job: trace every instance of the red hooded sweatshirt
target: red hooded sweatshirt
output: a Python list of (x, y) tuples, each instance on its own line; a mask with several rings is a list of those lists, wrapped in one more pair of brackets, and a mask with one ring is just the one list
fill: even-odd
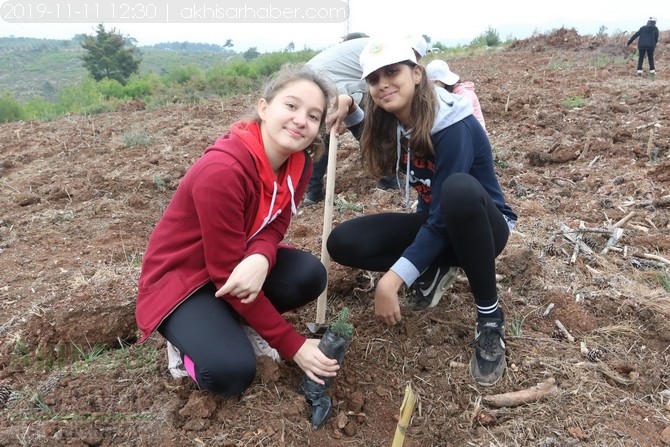
[[(310, 158), (303, 151), (291, 155), (276, 179), (265, 153), (259, 127), (254, 121), (234, 123), (230, 132), (218, 139), (188, 171), (180, 183), (164, 214), (151, 234), (143, 260), (139, 281), (136, 314), (137, 324), (142, 333), (140, 343), (144, 342), (177, 306), (203, 285), (211, 281), (218, 289), (223, 286), (235, 267), (245, 258), (256, 253), (264, 255), (268, 260), (270, 269), (274, 267), (278, 247), (286, 232), (296, 205), (305, 192), (312, 169)], [(228, 295), (223, 297), (240, 315), (253, 328), (286, 359), (291, 359), (306, 340), (280, 315), (262, 291), (252, 303), (242, 304), (239, 298)]]

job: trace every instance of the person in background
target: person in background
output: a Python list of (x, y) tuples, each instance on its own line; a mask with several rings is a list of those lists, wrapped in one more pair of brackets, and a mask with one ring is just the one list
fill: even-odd
[(650, 17), (646, 25), (642, 26), (638, 31), (634, 33), (628, 41), (626, 46), (630, 46), (638, 38), (638, 54), (639, 52), (636, 76), (641, 76), (643, 72), (643, 64), (645, 56), (647, 57), (649, 65), (649, 73), (651, 76), (655, 76), (654, 51), (659, 38), (659, 30), (656, 25), (656, 17)]
[[(338, 90), (340, 107), (328, 116), (327, 121), (326, 132), (330, 131), (330, 126), (336, 126), (336, 130), (345, 116), (356, 107), (361, 107), (366, 89), (365, 81), (361, 79), (361, 70), (359, 60), (360, 53), (370, 39), (368, 35), (358, 32), (348, 34), (344, 37), (342, 42), (326, 49), (314, 56), (306, 64), (324, 73), (336, 84)], [(306, 195), (303, 201), (303, 205), (311, 205), (322, 201), (325, 196), (323, 179), (327, 170), (329, 137), (327, 133), (321, 136), (327, 146), (323, 157), (314, 161), (314, 167)], [(426, 54), (427, 44), (426, 39), (419, 35), (410, 34), (404, 37), (413, 47), (416, 55), (420, 58)], [(400, 188), (395, 174), (390, 174), (379, 179), (377, 183), (378, 188), (387, 190)], [(359, 128), (351, 128), (353, 134), (358, 140), (359, 136), (358, 132)]]
[(458, 75), (450, 70), (448, 63), (445, 60), (434, 60), (427, 64), (426, 68), (426, 72), (429, 80), (432, 81), (441, 88), (445, 88), (448, 92), (463, 96), (469, 99), (473, 107), (475, 116), (486, 132), (486, 126), (479, 100), (475, 92), (475, 83), (468, 81), (462, 81)]
[(327, 286), (327, 272), (320, 260), (308, 252), (281, 244), (301, 196), (305, 193), (312, 167), (310, 153), (317, 155), (324, 150), (320, 135), (323, 130), (328, 106), (336, 96), (335, 87), (309, 68), (285, 67), (267, 85), (259, 101), (254, 119), (234, 123), (229, 132), (217, 139), (188, 170), (149, 239), (140, 274), (136, 307), (136, 318), (143, 343), (154, 332), (158, 332), (168, 341), (168, 369), (175, 378), (189, 376), (201, 387), (222, 396), (239, 395), (250, 385), (256, 374), (256, 354), (292, 359), (310, 379), (323, 384), (321, 377), (334, 377), (339, 367), (336, 361), (325, 356), (318, 347), (319, 339), (306, 339), (281, 315), (315, 300)]
[(377, 176), (391, 169), (404, 170), (407, 203), (410, 185), (416, 189), (420, 201), (415, 213), (386, 212), (361, 216), (339, 223), (331, 232), (327, 240), (327, 249), (332, 260), (342, 265), (383, 273), (376, 286), (374, 300), (375, 315), (385, 324), (396, 325), (402, 320), (398, 293), (404, 285), (414, 290), (413, 310), (421, 310), (437, 305), (455, 267), (462, 268), (470, 283), (477, 315), (473, 356), (470, 363), (471, 374), (479, 385), (489, 386), (499, 382), (505, 370), (504, 316), (499, 302), (496, 282), (495, 259), (502, 252), (518, 217), (506, 202), (495, 172), (490, 142), (482, 127), (473, 115), (473, 108), (467, 98), (449, 93), (428, 81), (424, 68), (418, 64), (411, 48), (402, 41), (372, 40), (363, 51), (360, 60), (368, 91), (363, 110), (357, 109), (352, 114), (364, 120), (361, 141), (364, 162), (371, 174)]

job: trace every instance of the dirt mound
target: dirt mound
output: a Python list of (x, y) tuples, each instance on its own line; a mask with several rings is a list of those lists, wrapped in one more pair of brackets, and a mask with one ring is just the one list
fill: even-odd
[[(661, 66), (670, 45), (666, 31), (658, 49), (659, 76), (635, 78), (635, 60), (622, 49), (622, 35), (600, 41), (565, 29), (517, 42), (507, 51), (448, 61), (461, 78), (475, 82), (489, 130), (501, 185), (521, 219), (498, 263), (499, 293), (507, 318), (508, 369), (501, 383), (489, 389), (475, 387), (467, 368), (473, 336), (474, 310), (467, 280), (461, 276), (437, 307), (417, 314), (405, 309), (402, 324), (388, 328), (374, 319), (371, 298), (376, 275), (331, 264), (327, 317), (334, 317), (343, 306), (349, 307), (356, 334), (332, 391), (336, 413), (323, 429), (311, 430), (308, 405), (296, 391), (302, 375), (294, 364), (259, 359), (257, 380), (240, 398), (223, 399), (201, 391), (189, 379), (174, 380), (168, 375), (164, 341), (157, 335), (141, 346), (134, 345), (138, 335), (133, 313), (139, 264), (150, 233), (187, 169), (209, 144), (256, 103), (252, 96), (151, 110), (136, 102), (117, 112), (92, 116), (71, 116), (52, 122), (19, 122), (0, 125), (0, 272), (0, 446), (341, 446), (390, 446), (406, 384), (411, 382), (419, 400), (407, 433), (406, 447), (485, 445), (548, 446), (583, 445), (659, 446), (670, 443), (670, 127), (670, 82)], [(359, 148), (349, 135), (340, 140), (334, 225), (359, 214), (402, 209), (403, 194), (375, 189), (375, 181), (362, 171)], [(320, 254), (323, 206), (301, 207), (286, 241)], [(531, 390), (539, 384), (552, 387), (543, 399), (499, 407), (490, 403), (501, 393)], [(316, 304), (286, 316), (302, 331), (315, 318)]]

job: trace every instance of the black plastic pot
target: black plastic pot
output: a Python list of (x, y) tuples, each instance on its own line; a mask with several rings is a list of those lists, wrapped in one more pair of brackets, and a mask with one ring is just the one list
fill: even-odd
[[(311, 423), (315, 429), (322, 427), (332, 414), (332, 401), (327, 392), (332, 384), (334, 377), (319, 377), (324, 380), (325, 384), (323, 385), (316, 383), (305, 375), (300, 383), (298, 391), (311, 405)], [(328, 357), (332, 359), (336, 359), (341, 366), (345, 354), (353, 336), (345, 337), (332, 333), (330, 326), (324, 334), (318, 345), (319, 349)]]

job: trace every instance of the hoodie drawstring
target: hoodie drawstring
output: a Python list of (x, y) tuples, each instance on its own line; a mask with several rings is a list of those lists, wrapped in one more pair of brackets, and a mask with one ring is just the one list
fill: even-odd
[[(410, 131), (407, 135), (408, 140), (407, 155), (407, 159), (405, 181), (405, 205), (408, 210), (410, 207), (410, 184), (409, 186), (410, 178), (410, 166), (411, 150), (409, 144), (409, 136), (411, 133)], [(397, 127), (397, 149), (396, 172), (396, 180), (399, 185), (399, 178), (400, 164), (402, 149), (401, 140), (402, 134), (402, 130), (399, 124)]]
[(287, 180), (287, 185), (291, 194), (291, 207), (292, 215), (296, 215), (297, 213), (297, 207), (295, 203), (294, 192), (294, 185), (293, 187), (292, 179), (290, 175), (288, 175)]
[[(272, 212), (276, 200), (277, 194), (277, 183), (275, 180), (273, 183), (273, 192), (268, 214), (264, 219), (258, 230), (246, 240), (249, 241), (280, 214), (282, 210), (279, 208), (273, 216)], [(292, 185), (290, 183), (290, 176), (289, 179), (289, 183), (291, 192), (292, 210), (294, 206), (293, 193)]]

